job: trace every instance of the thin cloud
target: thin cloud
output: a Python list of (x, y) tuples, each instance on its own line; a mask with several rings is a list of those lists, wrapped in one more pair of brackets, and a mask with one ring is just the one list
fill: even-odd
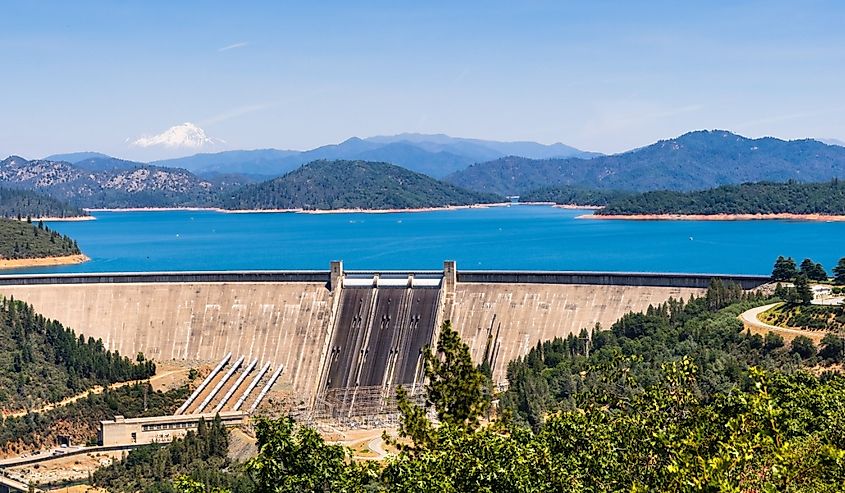
[(260, 103), (258, 104), (246, 105), (234, 108), (210, 117), (201, 121), (200, 125), (211, 125), (219, 123), (251, 113), (261, 111), (269, 108), (275, 105), (275, 103)]
[(249, 43), (247, 42), (238, 42), (218, 49), (218, 52), (223, 52), (235, 49), (243, 48), (249, 45)]

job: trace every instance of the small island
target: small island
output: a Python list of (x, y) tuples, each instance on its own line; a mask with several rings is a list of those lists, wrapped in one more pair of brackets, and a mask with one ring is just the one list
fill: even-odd
[(36, 225), (28, 221), (21, 221), (14, 219), (0, 218), (0, 269), (72, 264), (85, 262), (89, 259), (81, 252), (75, 240), (51, 230), (40, 221)]
[(652, 191), (612, 200), (602, 209), (586, 217), (599, 219), (682, 220), (735, 220), (780, 219), (838, 221), (845, 220), (845, 182), (836, 179), (823, 183), (802, 183), (791, 181), (784, 183), (761, 182), (722, 186), (707, 190), (687, 192), (669, 191)]
[(322, 160), (309, 163), (280, 177), (260, 183), (246, 186), (223, 199), (222, 209), (242, 211), (281, 210), (323, 212), (363, 211), (384, 212), (444, 209), (502, 202), (502, 198), (496, 195), (469, 191), (398, 166), (382, 162), (336, 160), (332, 161)]

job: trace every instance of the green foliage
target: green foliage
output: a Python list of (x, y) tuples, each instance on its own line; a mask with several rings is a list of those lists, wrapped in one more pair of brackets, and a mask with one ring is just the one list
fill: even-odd
[(809, 280), (820, 281), (827, 281), (828, 278), (827, 273), (822, 264), (813, 262), (810, 258), (805, 258), (800, 265), (800, 273), (806, 276)]
[(0, 297), (0, 401), (5, 409), (17, 410), (34, 407), (47, 402), (55, 402), (95, 386), (130, 380), (147, 378), (155, 373), (155, 364), (150, 361), (134, 362), (116, 352), (106, 350), (101, 340), (87, 339), (55, 321), (50, 320), (35, 312), (32, 306), (22, 302)]
[(442, 326), (438, 340), (436, 354), (432, 354), (429, 348), (425, 348), (424, 355), (427, 381), (426, 386), (426, 396), (427, 404), (435, 408), (439, 422), (459, 427), (474, 428), (478, 425), (478, 417), (483, 414), (487, 405), (483, 393), (484, 376), (472, 361), (468, 348), (462, 341), (458, 332), (453, 329), (447, 320)]
[(28, 223), (10, 219), (0, 218), (0, 259), (23, 259), (74, 255), (80, 253), (79, 247), (74, 240), (69, 237), (50, 230), (47, 226), (40, 223), (36, 226)]
[(772, 325), (788, 328), (795, 328), (811, 330), (825, 330), (838, 333), (845, 333), (845, 306), (839, 305), (807, 305), (795, 303), (787, 303), (768, 310), (761, 315), (761, 320)]
[(834, 275), (834, 283), (838, 285), (845, 285), (845, 257), (840, 258), (837, 264), (833, 269)]
[(317, 431), (307, 427), (297, 426), (292, 418), (287, 417), (275, 420), (258, 419), (255, 428), (259, 455), (246, 463), (246, 471), (255, 483), (255, 491), (283, 493), (328, 491), (360, 491), (374, 476), (374, 468), (368, 465), (350, 462), (350, 451), (343, 446), (326, 444)]
[(89, 444), (96, 443), (100, 420), (112, 420), (116, 414), (131, 417), (165, 415), (172, 414), (188, 395), (188, 388), (184, 387), (163, 392), (154, 391), (148, 383), (138, 383), (107, 390), (98, 394), (89, 393), (86, 397), (69, 404), (41, 413), (30, 413), (21, 417), (8, 417), (0, 423), (0, 449), (10, 453), (16, 444), (20, 444), (25, 451), (55, 445), (57, 436), (71, 433), (75, 443)]
[(832, 334), (827, 334), (821, 341), (822, 347), (818, 354), (823, 359), (833, 363), (840, 363), (845, 362), (845, 338)]
[[(228, 444), (228, 434), (218, 415), (209, 425), (201, 420), (196, 432), (190, 430), (185, 438), (176, 440), (166, 445), (154, 444), (144, 446), (129, 452), (125, 459), (95, 472), (92, 478), (93, 485), (115, 492), (132, 492), (139, 491), (168, 493), (178, 491), (220, 491), (239, 488), (239, 481), (235, 475), (227, 471), (233, 465), (227, 456)], [(172, 478), (177, 478), (174, 484), (170, 482)]]
[(589, 339), (574, 335), (540, 343), (523, 358), (508, 364), (509, 390), (500, 397), (500, 405), (512, 414), (514, 421), (537, 428), (550, 412), (577, 407), (582, 402), (624, 402), (634, 398), (639, 386), (655, 384), (665, 362), (688, 356), (701, 367), (701, 393), (708, 395), (727, 390), (744, 382), (748, 366), (764, 363), (768, 366), (789, 365), (792, 359), (775, 350), (784, 342), (755, 337), (744, 333), (742, 323), (736, 318), (740, 312), (764, 301), (757, 294), (743, 292), (735, 285), (713, 281), (704, 297), (684, 301), (671, 299), (665, 304), (650, 308), (644, 313), (631, 313), (624, 316), (606, 331), (595, 331)]
[(520, 201), (525, 202), (553, 202), (557, 204), (570, 205), (605, 206), (610, 203), (633, 194), (629, 192), (611, 190), (589, 189), (563, 186), (561, 187), (548, 187), (530, 191), (520, 196)]
[(223, 199), (223, 207), (230, 209), (296, 209), (319, 210), (348, 209), (406, 209), (497, 202), (502, 198), (493, 195), (470, 192), (391, 164), (363, 161), (314, 161), (276, 179), (242, 188)]
[(781, 183), (764, 182), (735, 185), (726, 185), (711, 189), (689, 192), (663, 191), (651, 191), (615, 200), (596, 214), (605, 215), (657, 214), (683, 214), (702, 215), (725, 214), (823, 214), (836, 215), (845, 214), (845, 182), (835, 179), (829, 182), (819, 183), (800, 183), (792, 181)]
[(29, 217), (39, 218), (44, 217), (75, 217), (88, 215), (83, 211), (66, 203), (32, 191), (4, 188), (0, 187), (0, 217), (12, 218), (20, 220)]
[[(485, 393), (487, 378), (481, 368), (473, 363), (468, 349), (452, 326), (450, 321), (446, 321), (441, 327), (437, 345), (437, 352), (433, 354), (427, 346), (423, 353), (427, 382), (425, 387), (426, 399), (426, 408), (434, 408), (440, 425), (459, 429), (472, 430), (478, 427), (479, 419), (489, 406), (489, 398)], [(397, 401), (402, 418), (400, 422), (400, 436), (411, 440), (414, 446), (407, 446), (399, 442), (394, 442), (398, 447), (410, 452), (435, 447), (437, 434), (426, 416), (426, 409), (417, 406), (408, 401), (406, 391), (400, 387), (397, 392)]]
[[(259, 454), (248, 466), (258, 492), (342, 491), (357, 492), (609, 492), (613, 491), (744, 492), (837, 492), (845, 482), (845, 380), (835, 373), (820, 378), (803, 371), (792, 373), (748, 367), (743, 384), (730, 386), (713, 394), (703, 393), (702, 367), (690, 357), (664, 360), (649, 385), (627, 378), (632, 388), (627, 399), (603, 398), (600, 392), (572, 407), (548, 414), (536, 431), (503, 420), (473, 429), (444, 422), (429, 428), (433, 438), (429, 445), (400, 451), (380, 465), (353, 463), (344, 448), (325, 444), (315, 431), (295, 426), (290, 418), (260, 422)], [(188, 482), (181, 491), (198, 492), (200, 485)], [(600, 367), (593, 370), (611, 376), (613, 368)]]
[(784, 258), (783, 256), (779, 256), (774, 263), (772, 274), (772, 279), (776, 281), (786, 281), (794, 279), (798, 274), (798, 270), (795, 261), (790, 257)]
[(817, 350), (811, 339), (805, 336), (801, 335), (793, 339), (790, 346), (790, 352), (796, 354), (806, 360), (815, 357)]
[(808, 277), (802, 273), (795, 278), (794, 285), (794, 291), (795, 295), (794, 299), (790, 301), (804, 305), (810, 305), (814, 297), (811, 287), (809, 286)]

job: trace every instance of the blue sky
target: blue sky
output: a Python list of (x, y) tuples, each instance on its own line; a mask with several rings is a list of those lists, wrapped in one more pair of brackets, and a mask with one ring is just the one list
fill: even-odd
[(699, 128), (722, 128), (753, 136), (845, 138), (845, 1), (717, 1), (393, 2), (191, 2), (185, 1), (45, 2), (8, 0), (0, 3), (0, 60), (5, 71), (0, 81), (0, 153), (37, 157), (58, 152), (96, 150), (130, 158), (138, 153), (125, 142), (191, 121), (231, 148), (308, 148), (359, 136), (408, 132), (445, 133), (455, 136), (562, 143), (593, 151), (617, 152)]

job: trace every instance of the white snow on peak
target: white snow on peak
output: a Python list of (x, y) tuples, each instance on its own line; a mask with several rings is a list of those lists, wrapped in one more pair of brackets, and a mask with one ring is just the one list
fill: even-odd
[(215, 146), (221, 144), (226, 144), (221, 140), (208, 137), (203, 129), (192, 123), (187, 122), (182, 124), (173, 126), (161, 133), (156, 135), (140, 137), (130, 142), (131, 146), (146, 148), (155, 147), (196, 149), (201, 149)]

